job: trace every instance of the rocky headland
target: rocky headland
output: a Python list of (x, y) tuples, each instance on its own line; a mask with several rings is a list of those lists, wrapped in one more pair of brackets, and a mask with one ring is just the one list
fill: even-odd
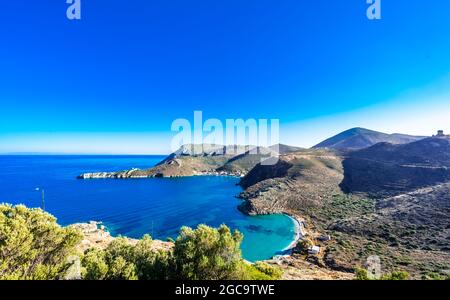
[[(170, 155), (156, 166), (145, 170), (136, 169), (114, 172), (85, 173), (80, 175), (78, 179), (114, 179), (163, 178), (183, 177), (192, 176), (231, 176), (242, 177), (258, 163), (274, 154), (273, 150), (268, 148), (249, 146), (230, 146), (204, 145), (186, 145)], [(283, 148), (284, 152), (288, 150)]]
[[(83, 238), (78, 248), (83, 254), (87, 249), (95, 248), (102, 249), (106, 249), (111, 242), (117, 238), (113, 237), (107, 229), (103, 226), (101, 222), (91, 221), (87, 223), (78, 223), (69, 226), (77, 229), (83, 234)], [(172, 249), (174, 243), (158, 240), (153, 240), (152, 243), (153, 250), (157, 251), (158, 250), (168, 251)], [(138, 240), (130, 238), (124, 237), (131, 245), (137, 244)]]

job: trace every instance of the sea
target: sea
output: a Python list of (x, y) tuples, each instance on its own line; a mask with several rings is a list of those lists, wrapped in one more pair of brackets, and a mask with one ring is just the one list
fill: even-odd
[(284, 249), (290, 245), (295, 237), (295, 227), (293, 219), (285, 215), (247, 216), (236, 209), (242, 200), (235, 197), (243, 190), (237, 185), (239, 179), (234, 177), (202, 176), (179, 178), (117, 179), (81, 180), (76, 177), (83, 173), (91, 172), (127, 170), (133, 168), (150, 168), (162, 160), (165, 156), (138, 156), (112, 155), (106, 156), (82, 155), (78, 156), (52, 155), (2, 155), (0, 159), (0, 203), (23, 204), (29, 207), (42, 207), (42, 190), (44, 190), (45, 210), (55, 216), (60, 224), (64, 226), (76, 223), (94, 221), (102, 222), (113, 236), (125, 236), (133, 238), (139, 238), (148, 233), (155, 239), (176, 238), (181, 227), (186, 226), (195, 227), (202, 224), (216, 227), (225, 224), (234, 230), (238, 230), (245, 235), (241, 247), (244, 258), (250, 261), (264, 260), (283, 253)]

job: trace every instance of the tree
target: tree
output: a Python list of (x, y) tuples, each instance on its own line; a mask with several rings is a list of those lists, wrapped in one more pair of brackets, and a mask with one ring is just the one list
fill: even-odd
[(243, 237), (241, 233), (237, 231), (232, 232), (227, 226), (223, 225), (217, 229), (209, 227), (205, 225), (199, 225), (196, 230), (186, 227), (182, 228), (179, 236), (176, 240), (173, 255), (172, 279), (193, 280), (272, 280), (281, 278), (282, 273), (279, 268), (263, 263), (250, 264), (242, 259), (240, 247)]
[(107, 275), (109, 268), (105, 260), (105, 251), (98, 249), (92, 248), (87, 251), (84, 256), (82, 260), (82, 267), (83, 265), (82, 274), (82, 278), (88, 280), (102, 280), (107, 279)]
[(147, 280), (168, 279), (169, 265), (169, 261), (170, 253), (158, 250), (154, 250), (152, 246), (153, 241), (150, 236), (146, 235), (134, 245), (130, 241), (125, 238), (116, 238), (105, 250), (95, 249), (91, 249), (86, 252), (82, 260), (83, 272), (83, 278), (89, 280)]
[(297, 252), (304, 255), (308, 254), (308, 252), (309, 248), (313, 246), (315, 244), (308, 238), (302, 238), (297, 244), (295, 250)]
[(124, 238), (116, 238), (105, 250), (95, 249), (89, 249), (85, 254), (82, 260), (82, 264), (83, 268), (82, 273), (83, 278), (89, 280), (134, 280), (138, 279), (136, 272), (136, 266), (134, 263), (134, 247)]
[(149, 235), (145, 235), (136, 245), (134, 248), (133, 259), (136, 269), (137, 274), (140, 280), (158, 280), (169, 279), (170, 258), (170, 252), (160, 250), (156, 250), (152, 249), (152, 240)]
[(258, 280), (280, 279), (282, 274), (280, 269), (261, 262), (252, 265), (242, 259), (240, 247), (243, 235), (237, 231), (232, 232), (227, 226), (223, 225), (216, 229), (200, 224), (196, 230), (186, 227), (182, 228), (172, 250), (154, 250), (152, 238), (147, 235), (137, 242), (121, 237), (114, 239), (105, 249), (91, 248), (83, 254), (77, 252), (77, 247), (82, 239), (82, 234), (76, 228), (59, 226), (54, 217), (39, 209), (29, 209), (23, 206), (0, 205), (0, 279), (56, 279), (73, 278), (69, 268), (81, 264), (81, 278), (88, 280), (130, 280), (177, 279), (190, 280), (194, 279), (217, 280), (239, 279)]
[(180, 230), (180, 234), (175, 242), (174, 253), (174, 268), (175, 272), (174, 277), (178, 279), (193, 280), (217, 280), (238, 279), (242, 277), (242, 262), (240, 245), (244, 236), (237, 231), (231, 232), (227, 226), (223, 225), (216, 229), (200, 224), (196, 230), (188, 227), (184, 227)]
[(70, 267), (69, 256), (76, 252), (76, 246), (81, 242), (82, 236), (80, 232), (72, 228), (65, 228), (58, 225), (54, 217), (40, 209), (29, 209), (24, 206), (0, 205), (0, 279), (10, 279), (21, 280), (25, 279), (42, 280), (58, 279), (63, 277), (66, 270)]

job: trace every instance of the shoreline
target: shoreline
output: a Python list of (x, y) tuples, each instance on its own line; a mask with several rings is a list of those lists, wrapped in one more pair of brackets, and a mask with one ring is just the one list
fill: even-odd
[(294, 215), (287, 213), (283, 213), (284, 215), (288, 217), (293, 221), (295, 234), (293, 241), (286, 247), (281, 251), (285, 252), (289, 252), (286, 254), (291, 254), (292, 250), (296, 247), (297, 243), (306, 235), (305, 229), (303, 223), (304, 221), (298, 217)]
[[(77, 179), (147, 179), (158, 178), (171, 179), (195, 177), (219, 177), (238, 178), (236, 179), (242, 178), (245, 174), (240, 174), (223, 171), (205, 171), (203, 172), (196, 172), (190, 175), (170, 176), (146, 176), (114, 177), (109, 177), (108, 175), (116, 174), (121, 172), (103, 173), (85, 173), (77, 177)], [(285, 247), (273, 255), (273, 258), (280, 256), (290, 256), (297, 244), (306, 234), (304, 226), (304, 220), (301, 218), (292, 214), (286, 212), (282, 212), (281, 215), (285, 215), (293, 221), (294, 225), (294, 236), (291, 242)], [(108, 229), (104, 226), (103, 230), (110, 234), (112, 238), (115, 238)], [(92, 175), (103, 175), (100, 177), (96, 176), (92, 177)], [(244, 215), (246, 214), (238, 208)]]
[(113, 179), (121, 180), (128, 179), (152, 179), (156, 178), (171, 179), (178, 178), (201, 177), (209, 177), (207, 176), (216, 177), (225, 177), (242, 178), (247, 174), (241, 173), (236, 173), (224, 171), (213, 171), (195, 172), (189, 175), (166, 175), (159, 173), (148, 175), (138, 175), (126, 174), (127, 172), (138, 171), (146, 171), (139, 169), (132, 169), (130, 170), (114, 172), (105, 172), (85, 173), (79, 174), (76, 178), (80, 180), (90, 180)]
[[(104, 248), (113, 240), (122, 236), (120, 235), (113, 235), (107, 226), (106, 227), (102, 221), (90, 221), (88, 222), (83, 222), (67, 225), (67, 227), (74, 227), (82, 230), (85, 237), (81, 245), (81, 249), (85, 250), (92, 247), (97, 248)], [(275, 254), (271, 259), (276, 259), (277, 257), (288, 256), (292, 255), (292, 250), (297, 246), (298, 241), (302, 239), (306, 234), (304, 229), (303, 220), (297, 216), (286, 213), (280, 214), (286, 216), (292, 220), (294, 224), (294, 230), (295, 234), (291, 243), (287, 246), (279, 251), (279, 254)], [(160, 246), (157, 248), (170, 248), (170, 242), (164, 241), (156, 238), (156, 244)], [(136, 243), (138, 240), (134, 238), (123, 236), (125, 238), (131, 243)], [(264, 261), (268, 259), (256, 260), (259, 261)]]

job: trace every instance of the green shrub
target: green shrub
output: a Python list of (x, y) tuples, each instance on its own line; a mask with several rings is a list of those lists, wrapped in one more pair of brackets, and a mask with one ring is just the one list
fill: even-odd
[[(182, 228), (172, 251), (154, 250), (152, 238), (147, 235), (135, 243), (125, 238), (116, 238), (104, 249), (91, 248), (81, 255), (81, 278), (87, 280), (152, 280), (156, 279), (209, 280), (273, 280), (281, 278), (282, 272), (279, 268), (261, 262), (250, 264), (242, 259), (240, 247), (244, 235), (236, 231), (232, 232), (227, 226), (223, 225), (216, 229), (201, 224), (195, 230), (187, 227)], [(72, 227), (64, 228), (58, 225), (55, 218), (39, 209), (28, 209), (23, 206), (0, 205), (0, 279), (64, 279), (68, 269), (78, 260), (73, 258), (82, 239), (82, 234)]]
[(252, 265), (248, 265), (248, 266), (245, 271), (245, 275), (243, 279), (252, 280), (276, 280), (281, 279), (283, 273), (281, 269), (275, 266), (268, 265), (267, 263), (260, 262), (256, 262), (256, 263)]
[[(387, 274), (384, 275), (379, 278), (379, 280), (407, 280), (411, 277), (410, 276), (406, 271), (394, 271), (394, 272)], [(355, 271), (355, 279), (358, 280), (377, 280), (376, 278), (372, 278), (370, 277), (368, 272), (366, 269), (358, 268)]]
[(368, 275), (368, 271), (366, 269), (358, 268), (355, 271), (355, 279), (358, 280), (370, 280), (369, 276)]
[(423, 280), (450, 280), (450, 275), (444, 275), (434, 272), (431, 272), (424, 274), (422, 277)]
[(411, 277), (410, 276), (407, 271), (395, 271), (391, 273), (383, 276), (382, 277), (381, 279), (384, 280), (407, 280)]
[(311, 240), (307, 238), (303, 238), (298, 242), (296, 246), (295, 251), (301, 254), (305, 254), (304, 255), (308, 254), (308, 249), (314, 245), (314, 244)]
[(152, 249), (152, 241), (150, 236), (144, 236), (136, 245), (132, 245), (126, 238), (116, 238), (105, 250), (93, 249), (88, 250), (82, 260), (83, 272), (83, 278), (91, 280), (131, 280), (140, 279), (144, 280), (155, 279), (165, 279), (168, 267), (168, 259), (166, 255)]
[(105, 257), (105, 251), (98, 249), (93, 249), (88, 250), (85, 254), (82, 260), (82, 267), (83, 265), (82, 274), (82, 278), (88, 280), (100, 280), (107, 279), (107, 275), (109, 270), (109, 267), (106, 262)]
[(243, 276), (242, 271), (242, 260), (240, 247), (243, 237), (243, 235), (237, 231), (231, 232), (227, 226), (223, 225), (216, 229), (200, 224), (196, 230), (188, 227), (184, 227), (180, 230), (180, 234), (175, 242), (174, 251), (174, 276), (176, 279), (195, 280), (218, 280), (239, 279)]
[(24, 279), (49, 280), (54, 279), (59, 279), (64, 277), (64, 273), (70, 266), (69, 257), (76, 252), (76, 246), (81, 242), (82, 236), (80, 232), (72, 228), (64, 228), (58, 225), (54, 217), (40, 209), (29, 209), (21, 205), (16, 206), (6, 205), (0, 205), (0, 280), (11, 279), (19, 280)]

